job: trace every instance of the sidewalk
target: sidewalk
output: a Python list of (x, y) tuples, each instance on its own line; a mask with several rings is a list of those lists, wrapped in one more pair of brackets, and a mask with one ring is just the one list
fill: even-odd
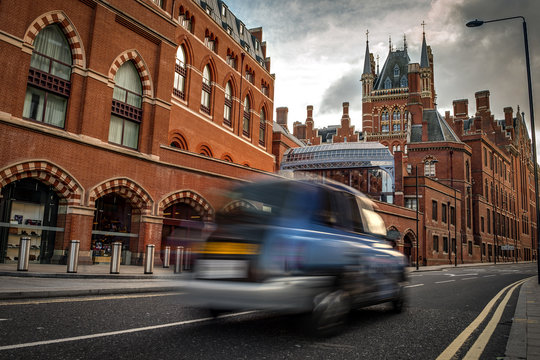
[[(143, 266), (120, 266), (120, 274), (110, 274), (110, 265), (79, 265), (77, 273), (67, 273), (67, 265), (29, 264), (29, 271), (17, 271), (17, 264), (0, 264), (0, 301), (35, 298), (101, 295), (181, 291), (182, 287), (182, 281), (190, 278), (191, 272), (175, 274), (173, 266), (169, 268), (154, 267), (153, 274), (144, 274)], [(524, 283), (521, 287), (507, 346), (505, 359), (511, 360), (524, 359), (540, 359), (540, 287), (536, 276)], [(438, 266), (421, 266), (417, 271), (415, 267), (408, 267), (407, 272), (435, 271), (455, 267), (451, 265), (440, 265)], [(481, 264), (461, 264), (457, 267), (491, 265), (491, 262)], [(510, 265), (514, 263), (499, 263)]]

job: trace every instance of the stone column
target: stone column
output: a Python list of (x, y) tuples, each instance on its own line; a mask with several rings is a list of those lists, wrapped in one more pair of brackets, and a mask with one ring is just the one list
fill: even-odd
[(139, 235), (139, 239), (137, 243), (137, 247), (135, 257), (138, 259), (137, 264), (142, 265), (146, 249), (146, 245), (152, 244), (155, 245), (154, 262), (154, 266), (162, 266), (163, 264), (161, 257), (161, 243), (163, 223), (163, 219), (162, 217), (147, 215), (140, 215), (138, 223), (139, 227), (138, 231)]
[(89, 207), (72, 205), (67, 207), (65, 215), (63, 244), (61, 248), (55, 248), (54, 255), (55, 260), (59, 256), (63, 256), (65, 249), (68, 249), (71, 240), (80, 240), (79, 259), (79, 265), (85, 265), (92, 264), (91, 244), (92, 230), (94, 215), (96, 209), (93, 207)]

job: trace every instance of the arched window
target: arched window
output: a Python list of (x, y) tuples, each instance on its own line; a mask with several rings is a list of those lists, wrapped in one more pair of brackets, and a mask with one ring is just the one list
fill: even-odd
[(226, 86), (225, 87), (225, 92), (224, 113), (224, 124), (228, 126), (232, 126), (232, 95), (232, 88), (230, 82), (227, 82)]
[(397, 132), (401, 131), (401, 125), (399, 124), (393, 124), (393, 132)]
[(70, 47), (60, 27), (53, 23), (40, 31), (36, 37), (31, 58), (28, 82), (23, 111), (23, 117), (59, 127), (64, 127), (68, 99), (70, 94), (70, 84), (72, 57)]
[(264, 108), (262, 108), (260, 113), (260, 117), (259, 136), (259, 144), (263, 146), (265, 145), (266, 127), (266, 117)]
[(205, 113), (210, 115), (211, 111), (210, 105), (211, 93), (211, 80), (210, 69), (208, 65), (206, 65), (203, 71), (202, 87), (201, 102), (201, 111), (205, 112)]
[(400, 120), (401, 117), (400, 110), (396, 108), (395, 110), (394, 108), (393, 115), (393, 120)]
[(142, 86), (138, 72), (133, 62), (128, 61), (119, 68), (114, 78), (115, 84), (113, 92), (113, 106), (110, 123), (109, 134), (109, 140), (110, 142), (136, 149), (138, 148), (138, 143), (140, 123), (142, 119)]
[(182, 44), (178, 48), (176, 55), (174, 82), (173, 94), (179, 97), (185, 101), (185, 87), (186, 73), (185, 54)]
[(394, 77), (399, 77), (400, 73), (400, 70), (398, 65), (396, 64), (394, 67), (393, 72), (394, 70)]
[(381, 116), (381, 120), (384, 121), (388, 121), (389, 119), (389, 114), (387, 109), (386, 108), (382, 110)]
[(242, 127), (244, 135), (249, 137), (250, 135), (250, 102), (249, 97), (247, 94), (244, 100), (244, 106), (243, 123)]
[(390, 79), (388, 77), (385, 81), (384, 86), (385, 89), (391, 89), (392, 87), (392, 83)]

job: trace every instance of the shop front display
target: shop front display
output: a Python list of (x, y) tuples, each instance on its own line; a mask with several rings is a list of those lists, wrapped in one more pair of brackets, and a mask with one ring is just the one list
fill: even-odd
[(19, 261), (19, 250), (21, 242), (21, 238), (25, 237), (30, 239), (29, 263), (50, 263), (55, 261), (59, 262), (63, 259), (53, 259), (55, 246), (56, 232), (63, 232), (63, 228), (57, 227), (56, 223), (58, 212), (58, 198), (54, 191), (48, 186), (32, 179), (24, 179), (11, 184), (2, 189), (2, 197), (0, 201), (0, 262), (9, 263), (15, 263)]
[(91, 248), (92, 254), (92, 259), (94, 264), (110, 263), (113, 243), (118, 242), (122, 243), (121, 265), (132, 265), (132, 242), (136, 242), (139, 234), (131, 233), (132, 225), (132, 209), (128, 202), (120, 196), (115, 194), (109, 194), (101, 198), (96, 201), (96, 210), (93, 224)]

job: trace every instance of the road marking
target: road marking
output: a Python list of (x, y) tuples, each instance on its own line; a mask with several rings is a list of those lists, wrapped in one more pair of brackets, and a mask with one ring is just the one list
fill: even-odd
[(446, 281), (442, 281), (434, 282), (437, 284), (447, 283), (449, 282), (453, 282), (456, 280), (444, 280)]
[(11, 319), (0, 319), (0, 321), (8, 321)]
[(502, 316), (505, 307), (516, 288), (524, 282), (525, 280), (517, 283), (507, 292), (505, 297), (499, 304), (491, 319), (485, 328), (476, 341), (471, 347), (463, 359), (479, 359), (495, 329)]
[(445, 349), (437, 358), (437, 360), (448, 360), (453, 358), (453, 357), (463, 345), (473, 332), (477, 329), (487, 316), (490, 312), (493, 307), (500, 297), (505, 293), (507, 289), (511, 288), (512, 286), (516, 286), (526, 281), (531, 278), (525, 278), (527, 279), (520, 280), (503, 288), (496, 296), (492, 298), (486, 306), (473, 322)]
[(137, 294), (125, 295), (121, 295), (99, 296), (100, 295), (93, 296), (70, 298), (59, 298), (45, 299), (35, 300), (13, 301), (8, 301), (0, 302), (0, 306), (15, 305), (31, 305), (52, 303), (75, 302), (91, 301), (110, 300), (124, 299), (137, 298), (143, 298), (165, 296), (170, 296), (183, 294), (183, 292), (168, 292), (164, 293)]
[[(91, 339), (118, 335), (139, 332), (171, 327), (199, 323), (209, 321), (215, 319), (212, 317), (205, 317), (207, 318), (202, 318), (177, 322), (137, 328), (101, 333), (57, 339), (10, 345), (0, 346), (0, 351), (31, 347), (45, 345), (75, 341)], [(219, 318), (226, 318), (235, 316), (239, 316), (255, 312), (256, 311), (247, 311), (245, 312), (235, 313), (219, 316)]]
[(489, 277), (493, 277), (497, 275), (494, 274), (490, 274), (492, 275), (488, 275), (482, 276), (485, 278)]
[(464, 278), (460, 280), (467, 280), (476, 279), (479, 277), (471, 277), (469, 278)]
[(413, 285), (409, 285), (404, 287), (405, 288), (411, 288), (415, 287), (424, 286), (424, 284), (417, 284)]

